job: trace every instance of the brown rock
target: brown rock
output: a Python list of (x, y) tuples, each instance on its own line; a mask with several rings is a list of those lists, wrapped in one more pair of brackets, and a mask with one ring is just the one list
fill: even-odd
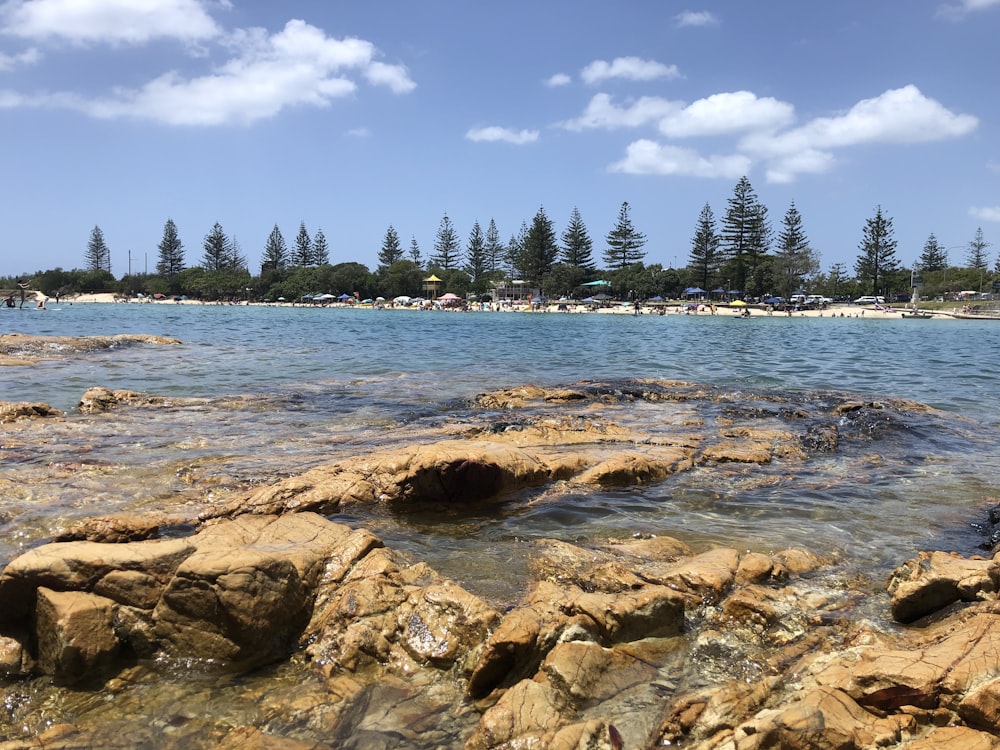
[(905, 750), (997, 750), (1000, 746), (1000, 742), (993, 735), (970, 728), (958, 726), (950, 727), (936, 727), (924, 736), (909, 742), (905, 745)]
[(988, 730), (996, 730), (1000, 725), (1000, 679), (994, 679), (965, 696), (958, 705), (958, 713), (970, 726)]
[(36, 611), (36, 634), (38, 653), (38, 666), (41, 672), (72, 682), (109, 665), (120, 649), (120, 643), (114, 631), (114, 604), (111, 600), (91, 594), (78, 592), (58, 592), (39, 587)]
[(14, 402), (0, 401), (0, 424), (7, 423), (23, 419), (32, 419), (61, 416), (62, 412), (44, 403), (38, 402)]
[(668, 452), (648, 453), (618, 453), (581, 473), (577, 478), (578, 481), (604, 486), (627, 486), (659, 481), (681, 470), (690, 468), (692, 461), (687, 451), (676, 449)]
[(1000, 563), (994, 560), (982, 559), (968, 559), (942, 552), (933, 552), (904, 563), (891, 574), (886, 586), (891, 598), (891, 608), (893, 616), (897, 621), (906, 623), (911, 622), (957, 601), (972, 601), (989, 597), (994, 599), (1000, 583)]

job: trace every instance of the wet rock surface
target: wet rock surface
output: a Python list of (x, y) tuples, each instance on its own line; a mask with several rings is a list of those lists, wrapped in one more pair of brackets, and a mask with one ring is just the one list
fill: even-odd
[[(639, 532), (613, 539), (532, 537), (518, 542), (527, 562), (514, 594), (504, 601), (487, 599), (347, 517), (367, 507), (395, 518), (485, 517), (582, 493), (664, 484), (687, 473), (712, 472), (727, 481), (766, 485), (776, 473), (900, 429), (926, 410), (917, 405), (827, 397), (805, 405), (779, 396), (729, 403), (719, 391), (686, 384), (643, 381), (619, 384), (589, 383), (550, 389), (527, 386), (479, 396), (465, 419), (420, 426), (369, 452), (333, 443), (288, 465), (296, 469), (247, 482), (222, 458), (216, 478), (196, 466), (161, 471), (181, 475), (193, 490), (177, 503), (154, 501), (86, 514), (8, 560), (0, 576), (0, 690), (8, 713), (0, 718), (0, 748), (152, 747), (299, 748), (309, 747), (624, 748), (642, 747), (743, 748), (998, 747), (1000, 655), (999, 563), (992, 558), (931, 553), (900, 563), (882, 589), (840, 573), (837, 561), (798, 547), (773, 552), (749, 550), (742, 543), (696, 545), (670, 536)], [(111, 419), (140, 409), (262, 409), (260, 400), (178, 402), (140, 394), (92, 388), (77, 419)], [(15, 430), (4, 447), (9, 456), (31, 456), (30, 443)], [(84, 472), (55, 464), (45, 469), (57, 482)], [(622, 404), (638, 409), (627, 423), (613, 417)], [(649, 404), (684, 407), (642, 413)], [(113, 471), (115, 466), (79, 465), (89, 471)], [(689, 407), (710, 402), (712, 417)]]

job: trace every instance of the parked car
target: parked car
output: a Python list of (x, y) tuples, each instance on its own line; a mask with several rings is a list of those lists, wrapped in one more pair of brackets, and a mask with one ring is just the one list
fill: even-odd
[(885, 304), (885, 298), (882, 296), (862, 296), (854, 300), (854, 303), (862, 305), (869, 304)]

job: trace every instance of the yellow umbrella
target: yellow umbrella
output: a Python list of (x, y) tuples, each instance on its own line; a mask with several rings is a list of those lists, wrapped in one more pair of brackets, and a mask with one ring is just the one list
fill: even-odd
[(745, 301), (741, 300), (735, 300), (729, 304), (733, 306), (746, 306), (747, 304)]

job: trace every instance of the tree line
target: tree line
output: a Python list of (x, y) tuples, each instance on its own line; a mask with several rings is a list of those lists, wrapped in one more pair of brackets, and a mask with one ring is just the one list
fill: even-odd
[(390, 224), (383, 237), (374, 272), (357, 261), (330, 265), (328, 243), (321, 228), (311, 235), (302, 221), (290, 247), (276, 224), (264, 243), (256, 276), (238, 241), (216, 222), (202, 240), (199, 263), (189, 266), (176, 223), (168, 217), (157, 250), (156, 274), (127, 274), (117, 281), (111, 271), (111, 254), (99, 225), (94, 227), (87, 242), (84, 270), (37, 272), (34, 284), (47, 293), (102, 290), (130, 294), (184, 295), (203, 299), (295, 300), (314, 292), (346, 293), (360, 297), (421, 295), (428, 274), (441, 278), (440, 292), (451, 291), (463, 297), (489, 295), (495, 285), (515, 279), (549, 297), (580, 297), (587, 294), (584, 284), (599, 279), (609, 281), (609, 295), (621, 299), (678, 298), (690, 287), (748, 298), (791, 295), (800, 289), (833, 297), (909, 293), (912, 273), (919, 272), (929, 294), (945, 292), (948, 270), (952, 268), (952, 283), (972, 284), (978, 272), (980, 289), (993, 273), (1000, 273), (1000, 256), (994, 272), (988, 272), (987, 243), (980, 228), (967, 247), (967, 267), (955, 270), (932, 233), (913, 269), (905, 269), (897, 257), (892, 219), (879, 206), (863, 226), (852, 277), (840, 262), (821, 273), (818, 253), (809, 242), (802, 216), (793, 201), (785, 212), (775, 233), (765, 205), (760, 201), (746, 176), (737, 181), (720, 222), (707, 202), (696, 219), (685, 264), (680, 268), (646, 263), (646, 236), (633, 225), (629, 202), (622, 203), (615, 222), (604, 237), (600, 267), (594, 257), (594, 242), (578, 209), (574, 208), (561, 235), (543, 207), (504, 242), (493, 218), (484, 229), (476, 219), (464, 244), (447, 213), (440, 222), (431, 251), (425, 258), (414, 236), (405, 249), (397, 230)]

